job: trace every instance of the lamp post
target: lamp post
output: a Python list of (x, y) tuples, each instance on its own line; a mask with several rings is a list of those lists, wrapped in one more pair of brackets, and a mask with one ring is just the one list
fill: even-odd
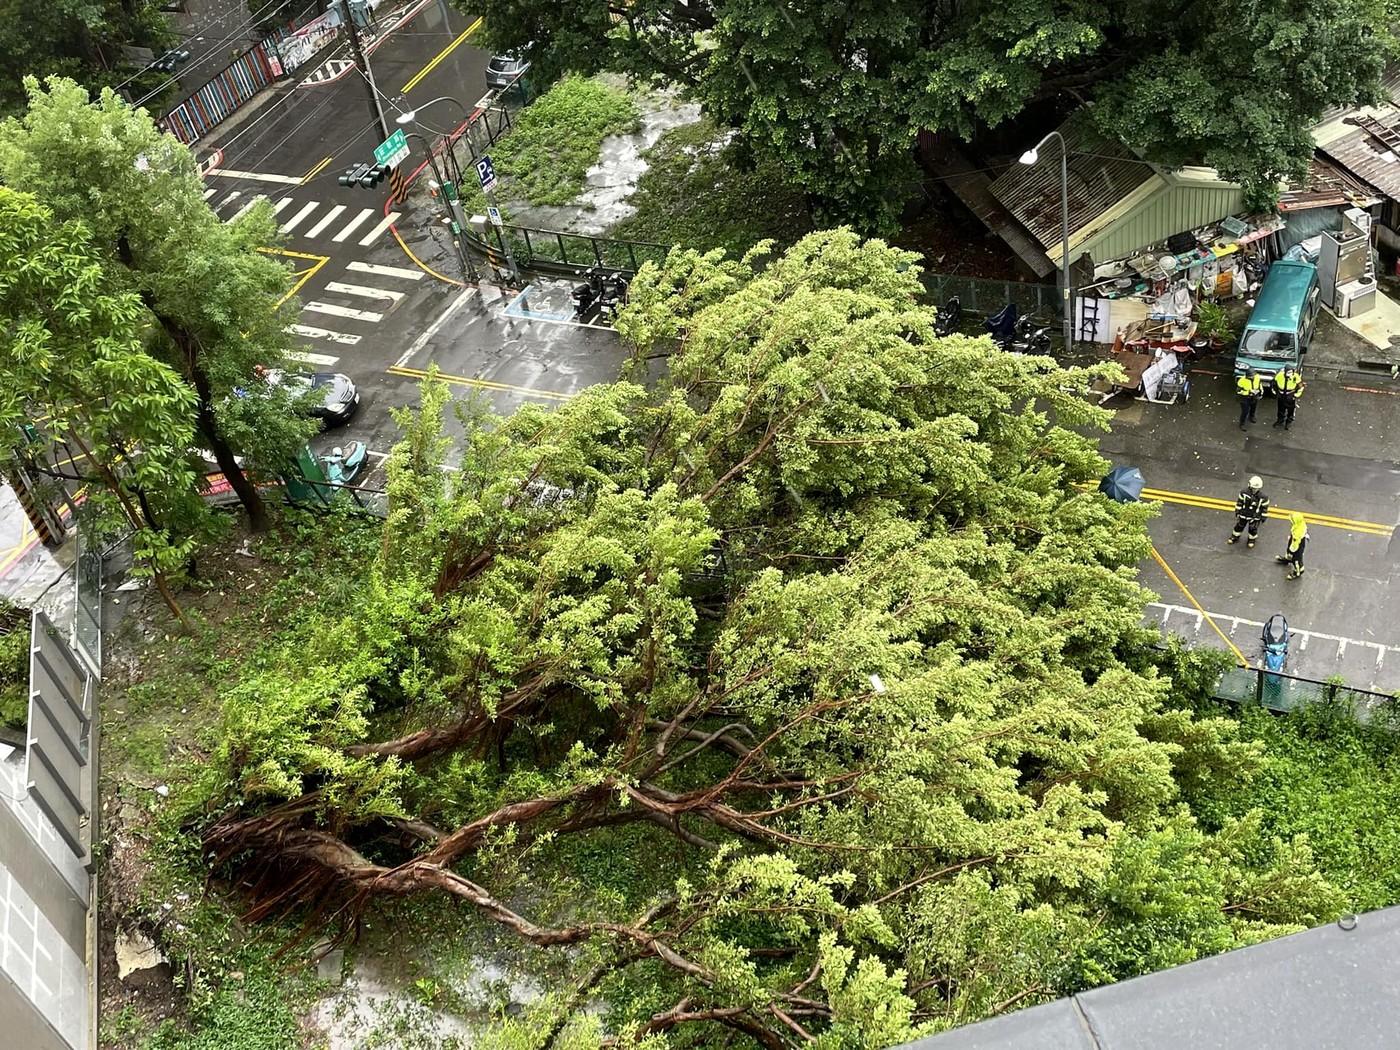
[(1038, 163), (1039, 151), (1053, 138), (1058, 139), (1061, 150), (1061, 221), (1062, 243), (1062, 287), (1063, 329), (1065, 353), (1073, 349), (1073, 306), (1070, 279), (1068, 178), (1068, 148), (1062, 135), (1057, 131), (1051, 131), (1038, 142), (1036, 146), (1022, 154), (1019, 159), (1021, 163), (1029, 166)]
[[(463, 273), (464, 281), (475, 282), (480, 280), (462, 241), (462, 226), (452, 208), (455, 203), (455, 199), (444, 206), (444, 216), (448, 219), (452, 237)], [(448, 195), (447, 185), (438, 169), (431, 145), (425, 137), (409, 130), (404, 137), (417, 139), (424, 143), (431, 169), (438, 182), (440, 192), (445, 202)], [(397, 123), (406, 124), (401, 115)]]

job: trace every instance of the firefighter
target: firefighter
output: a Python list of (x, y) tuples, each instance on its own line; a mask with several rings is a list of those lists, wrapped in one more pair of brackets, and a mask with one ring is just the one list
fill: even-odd
[(1269, 511), (1270, 501), (1262, 491), (1262, 478), (1253, 475), (1248, 481), (1247, 487), (1240, 492), (1235, 508), (1236, 521), (1228, 543), (1235, 544), (1247, 528), (1249, 533), (1247, 547), (1253, 548), (1256, 542), (1260, 526)]
[(1291, 568), (1285, 579), (1292, 580), (1300, 579), (1305, 570), (1303, 559), (1309, 536), (1306, 520), (1301, 512), (1293, 512), (1290, 516), (1290, 531), (1285, 553), (1276, 557), (1276, 561), (1282, 564), (1289, 564)]
[(1272, 425), (1276, 428), (1282, 426), (1285, 430), (1290, 429), (1294, 418), (1298, 398), (1302, 395), (1305, 386), (1300, 372), (1293, 366), (1288, 366), (1275, 373), (1274, 384), (1277, 401), (1277, 421)]
[(1246, 365), (1242, 374), (1237, 377), (1237, 396), (1240, 406), (1240, 414), (1239, 427), (1242, 431), (1246, 429), (1246, 423), (1254, 423), (1258, 404), (1263, 395), (1263, 377)]

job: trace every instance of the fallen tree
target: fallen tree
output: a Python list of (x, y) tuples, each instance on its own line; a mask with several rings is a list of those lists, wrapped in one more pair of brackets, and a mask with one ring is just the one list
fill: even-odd
[[(1081, 432), (1109, 418), (1077, 395), (1098, 373), (1000, 353), (983, 340), (936, 337), (908, 254), (839, 231), (809, 236), (777, 260), (674, 253), (663, 270), (643, 270), (620, 326), (641, 367), (666, 356), (667, 377), (649, 389), (627, 381), (591, 390), (557, 411), (527, 408), (504, 420), (467, 419), (459, 469), (444, 471), (446, 390), (430, 379), (389, 464), (390, 514), (354, 620), (331, 622), (228, 694), (197, 823), (209, 861), (249, 891), (253, 920), (300, 908), (347, 931), (377, 899), (438, 892), (541, 948), (582, 948), (573, 985), (546, 999), (517, 1033), (526, 1045), (623, 1045), (684, 1032), (688, 1044), (874, 1046), (1315, 922), (1340, 906), (1303, 844), (1270, 841), (1248, 817), (1208, 835), (1180, 800), (1182, 778), (1248, 776), (1258, 752), (1233, 742), (1228, 722), (1190, 716), (1171, 672), (1193, 658), (1153, 648), (1134, 567), (1146, 551), (1145, 511), (1081, 489), (1107, 466)], [(615, 898), (569, 867), (567, 844), (587, 837), (638, 852), (657, 883)], [(562, 912), (530, 888), (532, 877), (564, 881), (573, 900)], [(581, 1007), (598, 994), (611, 1004), (604, 1023)]]

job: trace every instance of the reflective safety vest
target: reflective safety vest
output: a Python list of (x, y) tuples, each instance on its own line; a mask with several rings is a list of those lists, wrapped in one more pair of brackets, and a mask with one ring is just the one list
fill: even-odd
[(1294, 371), (1290, 373), (1285, 370), (1281, 370), (1274, 375), (1274, 384), (1277, 391), (1296, 398), (1301, 395), (1304, 386), (1302, 377), (1300, 372)]
[(1246, 489), (1240, 493), (1235, 506), (1236, 517), (1244, 521), (1262, 521), (1267, 517), (1270, 506), (1270, 500), (1262, 491), (1258, 492)]
[(1241, 397), (1261, 397), (1263, 392), (1263, 378), (1257, 374), (1251, 375), (1242, 374), (1237, 379), (1237, 395)]

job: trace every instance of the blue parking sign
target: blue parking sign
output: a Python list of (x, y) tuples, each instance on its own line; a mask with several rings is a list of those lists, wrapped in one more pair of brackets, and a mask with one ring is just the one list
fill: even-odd
[(496, 184), (496, 177), (490, 155), (484, 155), (474, 162), (481, 186), (484, 192), (491, 192)]

